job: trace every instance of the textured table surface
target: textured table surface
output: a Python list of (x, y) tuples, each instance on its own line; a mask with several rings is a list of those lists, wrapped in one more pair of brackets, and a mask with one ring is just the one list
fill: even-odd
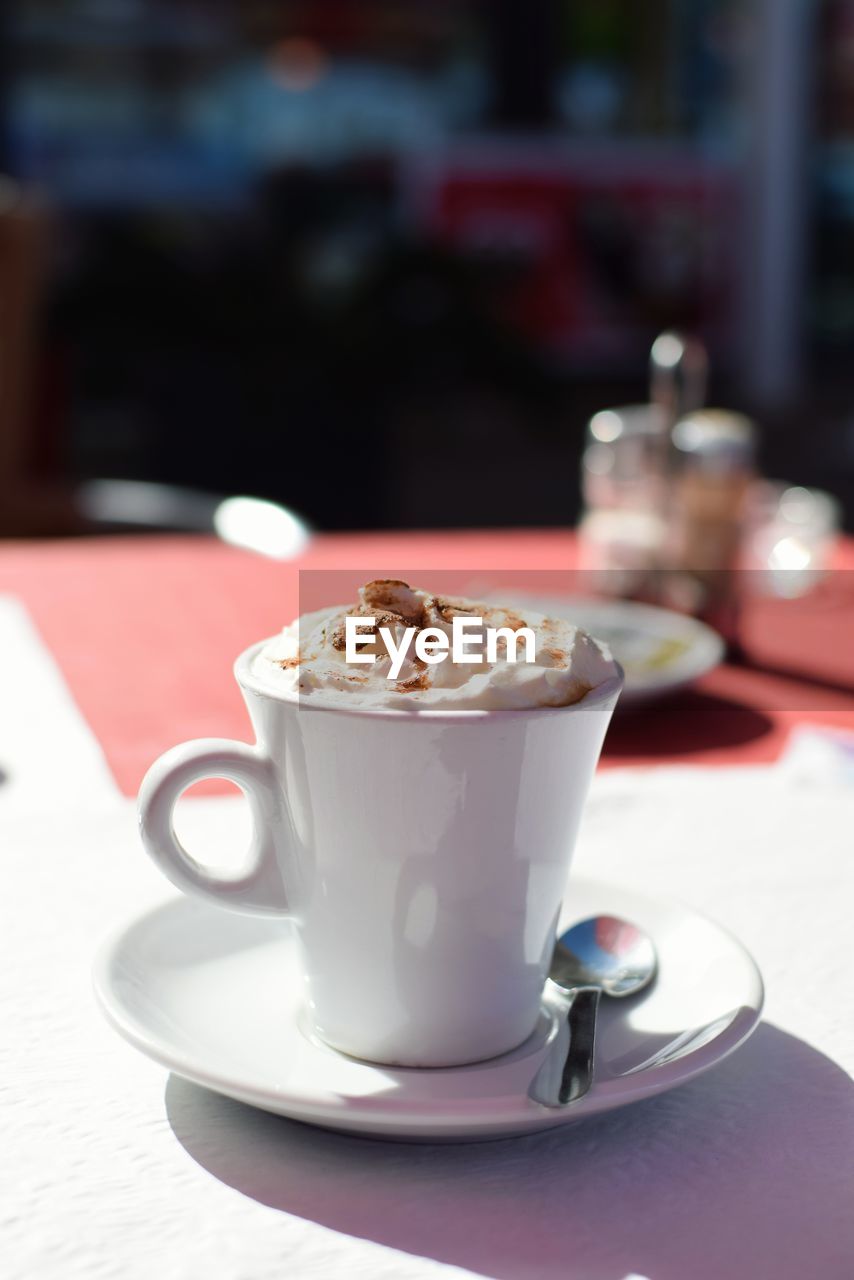
[[(632, 1276), (658, 1280), (849, 1280), (854, 1271), (854, 1032), (849, 985), (838, 968), (850, 935), (854, 878), (854, 781), (845, 746), (803, 737), (776, 764), (723, 768), (612, 769), (597, 776), (578, 847), (576, 869), (689, 902), (735, 931), (755, 954), (767, 982), (766, 1018), (751, 1041), (708, 1075), (662, 1097), (540, 1137), (460, 1147), (394, 1145), (344, 1137), (262, 1114), (181, 1081), (135, 1052), (108, 1028), (93, 1005), (89, 975), (93, 950), (105, 931), (171, 893), (138, 848), (132, 803), (121, 794), (51, 655), (17, 602), (0, 602), (0, 769), (0, 836), (3, 852), (0, 1075), (0, 1272), (11, 1279), (242, 1280), (411, 1277), (469, 1273), (501, 1280), (625, 1280)], [(212, 853), (232, 847), (244, 818), (239, 800), (185, 800), (181, 816), (192, 848)]]

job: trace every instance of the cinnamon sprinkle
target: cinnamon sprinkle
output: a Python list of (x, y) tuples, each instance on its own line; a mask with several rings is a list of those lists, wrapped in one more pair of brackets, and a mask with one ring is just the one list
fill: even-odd
[(397, 682), (395, 687), (398, 692), (414, 692), (424, 690), (429, 687), (428, 674), (427, 669), (411, 677), (405, 681)]

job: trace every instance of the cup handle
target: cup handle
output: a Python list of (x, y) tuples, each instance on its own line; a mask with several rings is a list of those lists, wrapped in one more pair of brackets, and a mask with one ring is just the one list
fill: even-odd
[[(151, 766), (142, 783), (138, 799), (138, 815), (141, 839), (148, 854), (171, 882), (182, 891), (238, 911), (269, 915), (288, 914), (288, 904), (273, 837), (280, 818), (280, 799), (273, 765), (258, 749), (239, 742), (222, 739), (202, 739), (172, 747)], [(211, 777), (225, 778), (237, 784), (248, 797), (253, 821), (253, 835), (247, 867), (235, 875), (216, 874), (196, 861), (183, 846), (176, 835), (173, 818), (174, 806), (181, 794), (193, 783)]]

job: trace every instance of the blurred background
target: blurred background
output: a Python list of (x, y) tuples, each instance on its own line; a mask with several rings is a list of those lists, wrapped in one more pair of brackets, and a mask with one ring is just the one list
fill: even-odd
[(761, 471), (835, 494), (850, 530), (854, 516), (854, 0), (388, 0), (7, 0), (0, 10), (0, 412), (0, 533), (60, 535), (82, 528), (74, 487), (97, 477), (149, 480), (221, 493), (251, 493), (287, 504), (318, 528), (574, 524), (580, 513), (579, 468), (587, 420), (599, 408), (646, 400), (650, 344), (661, 330), (675, 327), (702, 337), (711, 357), (710, 401), (750, 414), (761, 427)]

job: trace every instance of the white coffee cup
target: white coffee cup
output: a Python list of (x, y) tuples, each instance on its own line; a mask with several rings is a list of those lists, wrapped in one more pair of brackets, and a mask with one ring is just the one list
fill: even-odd
[[(331, 706), (272, 689), (252, 674), (251, 665), (263, 642), (240, 655), (234, 669), (256, 731), (257, 746), (210, 738), (175, 746), (151, 766), (138, 795), (140, 828), (146, 850), (177, 888), (234, 910), (291, 917), (301, 946), (307, 1009), (317, 1035), (339, 1051), (376, 1062), (421, 1067), (454, 1066), (499, 1055), (526, 1040), (536, 1023), (581, 811), (623, 679), (615, 676), (570, 707), (493, 711), (407, 711)], [(173, 806), (186, 787), (207, 776), (228, 778), (246, 791), (253, 815), (254, 835), (247, 869), (235, 878), (215, 873), (194, 860), (180, 844), (173, 826)]]

